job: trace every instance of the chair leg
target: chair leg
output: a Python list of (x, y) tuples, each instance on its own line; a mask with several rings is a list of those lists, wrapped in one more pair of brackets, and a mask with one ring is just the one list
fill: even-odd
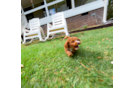
[(39, 41), (42, 41), (43, 40), (41, 34), (40, 30), (38, 33)]
[(66, 36), (70, 36), (67, 30), (66, 32)]
[(26, 40), (24, 38), (23, 44), (27, 43), (26, 42)]
[(26, 43), (25, 34), (23, 34), (23, 44), (25, 44)]
[(42, 41), (42, 38), (40, 34), (39, 37), (39, 41)]
[(70, 36), (68, 32), (67, 27), (65, 27), (65, 30), (64, 28), (66, 35), (66, 36)]
[(49, 39), (49, 34), (50, 36), (49, 31), (49, 25), (47, 23), (47, 35), (46, 40)]
[(47, 33), (47, 35), (46, 39), (50, 38), (49, 37), (49, 33)]

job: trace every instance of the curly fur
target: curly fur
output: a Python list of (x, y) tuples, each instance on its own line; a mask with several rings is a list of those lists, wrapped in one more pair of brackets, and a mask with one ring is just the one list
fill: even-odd
[(71, 37), (67, 36), (63, 39), (67, 38), (67, 40), (64, 45), (64, 49), (66, 54), (70, 57), (71, 56), (73, 56), (73, 52), (74, 54), (77, 49), (78, 51), (78, 45), (81, 44), (80, 39), (76, 37)]

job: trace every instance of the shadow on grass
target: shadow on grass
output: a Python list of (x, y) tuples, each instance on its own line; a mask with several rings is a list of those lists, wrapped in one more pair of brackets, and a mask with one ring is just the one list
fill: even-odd
[(95, 51), (85, 48), (86, 49), (82, 48), (79, 48), (79, 50), (75, 52), (75, 54), (71, 57), (70, 58), (74, 59), (72, 60), (77, 60), (75, 59), (80, 60), (83, 62), (83, 61), (88, 63), (88, 61), (91, 61), (96, 62), (97, 61), (98, 63), (99, 60), (103, 60), (103, 53), (99, 52), (100, 51)]
[[(98, 73), (102, 70), (99, 69), (102, 69), (103, 66), (105, 70), (106, 69), (105, 64), (106, 64), (103, 58), (103, 53), (102, 53), (98, 51), (93, 51), (89, 49), (80, 48), (77, 52), (76, 50), (76, 53), (71, 57), (70, 58), (74, 61), (75, 61), (77, 62), (72, 64), (76, 66), (74, 67), (77, 67), (82, 66), (84, 71), (89, 72), (90, 72), (93, 74), (90, 75), (90, 77), (94, 77), (94, 74), (97, 75), (95, 77), (99, 76), (100, 74)], [(95, 73), (93, 73), (91, 72), (94, 72)]]

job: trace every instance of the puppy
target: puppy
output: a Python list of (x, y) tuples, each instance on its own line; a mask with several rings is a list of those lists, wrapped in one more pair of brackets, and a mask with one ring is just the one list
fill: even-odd
[(63, 39), (67, 38), (67, 40), (64, 45), (64, 49), (66, 54), (70, 57), (71, 55), (72, 57), (74, 52), (75, 54), (76, 49), (77, 51), (79, 47), (78, 46), (80, 43), (81, 45), (80, 39), (76, 37), (71, 37), (67, 36)]

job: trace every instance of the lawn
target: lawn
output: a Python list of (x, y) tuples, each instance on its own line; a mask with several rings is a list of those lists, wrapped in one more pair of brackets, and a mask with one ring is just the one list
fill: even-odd
[(78, 33), (72, 34), (69, 36), (76, 36), (81, 39), (81, 45), (79, 46), (79, 50), (75, 53), (73, 57), (69, 57), (65, 54), (64, 49), (64, 44), (66, 40), (62, 40), (63, 38), (64, 37), (56, 38), (52, 39), (45, 42), (33, 42), (32, 44), (25, 46), (27, 45), (21, 45), (21, 62), (24, 66), (25, 67), (21, 69), (22, 74), (21, 75), (21, 87), (24, 88), (113, 88), (113, 78), (112, 80), (113, 74), (113, 65), (110, 63), (113, 59), (113, 27), (106, 27), (108, 28), (103, 28), (94, 30), (86, 31)]

